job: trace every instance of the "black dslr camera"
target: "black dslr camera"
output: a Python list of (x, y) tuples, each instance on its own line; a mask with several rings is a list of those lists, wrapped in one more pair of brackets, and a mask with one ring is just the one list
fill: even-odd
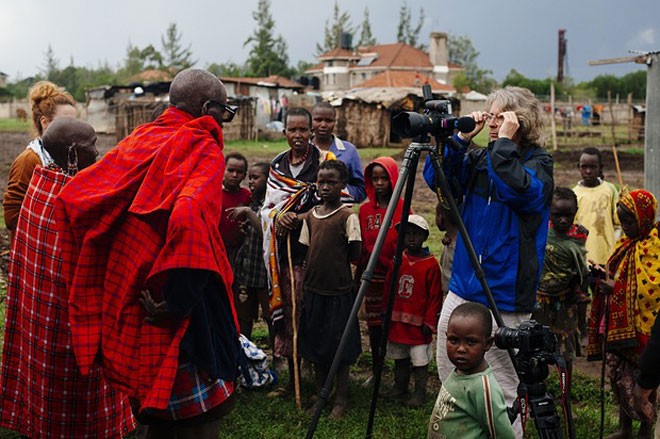
[(459, 118), (453, 117), (451, 103), (447, 100), (437, 100), (433, 99), (430, 85), (426, 84), (422, 88), (423, 97), (425, 102), (423, 114), (412, 112), (402, 112), (395, 116), (392, 121), (392, 129), (400, 136), (404, 138), (411, 138), (430, 134), (437, 138), (445, 138), (451, 136), (456, 128), (462, 132), (469, 132), (473, 131), (476, 125), (473, 118), (467, 117), (463, 117)]
[(557, 340), (555, 334), (552, 333), (548, 327), (532, 320), (533, 321), (526, 321), (521, 323), (518, 329), (506, 327), (499, 328), (495, 336), (495, 343), (499, 348), (504, 349), (512, 348), (518, 349), (520, 353), (530, 353), (541, 352), (552, 353), (556, 352), (557, 346)]

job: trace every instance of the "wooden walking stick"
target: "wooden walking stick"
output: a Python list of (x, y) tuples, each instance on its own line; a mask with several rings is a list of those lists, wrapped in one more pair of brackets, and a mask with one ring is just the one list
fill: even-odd
[(287, 236), (287, 251), (290, 280), (292, 307), (292, 318), (293, 340), (293, 365), (294, 369), (293, 373), (294, 387), (294, 391), (296, 407), (300, 410), (301, 408), (300, 381), (298, 359), (297, 339), (298, 337), (297, 331), (296, 306), (296, 299), (295, 282), (293, 265), (291, 253), (291, 236), (290, 232)]
[[(601, 347), (602, 363), (601, 361), (600, 392), (600, 408), (601, 412), (600, 423), (600, 429), (599, 438), (603, 439), (605, 416), (605, 381), (606, 359), (606, 350), (610, 309), (610, 301), (612, 292), (611, 292), (605, 296), (604, 318), (604, 323), (603, 338)], [(605, 281), (609, 281), (609, 265), (605, 265)]]

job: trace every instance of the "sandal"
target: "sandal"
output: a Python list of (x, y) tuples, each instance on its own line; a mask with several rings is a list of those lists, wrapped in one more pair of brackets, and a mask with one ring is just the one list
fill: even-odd
[(267, 396), (269, 398), (281, 398), (287, 396), (291, 393), (290, 389), (286, 387), (279, 387), (274, 390), (268, 393)]

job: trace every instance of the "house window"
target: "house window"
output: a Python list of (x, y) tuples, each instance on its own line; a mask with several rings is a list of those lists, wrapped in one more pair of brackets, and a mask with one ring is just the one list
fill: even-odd
[(334, 65), (334, 61), (331, 60), (327, 62), (328, 67), (332, 67)]

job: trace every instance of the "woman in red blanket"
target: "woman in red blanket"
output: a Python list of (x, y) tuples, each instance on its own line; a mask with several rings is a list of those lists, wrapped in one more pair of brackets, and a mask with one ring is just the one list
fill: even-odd
[(69, 333), (66, 294), (60, 274), (59, 243), (53, 220), (54, 199), (75, 172), (92, 164), (96, 158), (96, 134), (89, 124), (67, 117), (62, 117), (53, 121), (43, 136), (43, 144), (51, 159), (44, 167), (38, 166), (34, 172), (19, 217), (9, 265), (9, 280), (7, 288), (7, 312), (0, 379), (0, 426), (18, 431), (22, 435), (32, 438), (51, 437), (77, 438), (81, 437), (110, 438), (122, 437), (135, 427), (128, 399), (122, 394), (111, 389), (97, 365), (91, 368), (87, 376), (82, 376), (76, 366)]
[(222, 183), (224, 171), (222, 123), (229, 123), (237, 109), (228, 105), (225, 87), (215, 76), (205, 70), (189, 69), (179, 72), (170, 86), (170, 106), (153, 122), (139, 126), (90, 170), (81, 172), (61, 193), (56, 202), (56, 218), (62, 238), (64, 276), (69, 292), (69, 310), (73, 347), (81, 372), (87, 374), (93, 364), (100, 362), (105, 377), (115, 386), (128, 394), (139, 422), (149, 425), (147, 436), (155, 438), (218, 437), (221, 418), (231, 406), (236, 375), (239, 346), (236, 320), (231, 292), (232, 274), (219, 230), (222, 207)]

